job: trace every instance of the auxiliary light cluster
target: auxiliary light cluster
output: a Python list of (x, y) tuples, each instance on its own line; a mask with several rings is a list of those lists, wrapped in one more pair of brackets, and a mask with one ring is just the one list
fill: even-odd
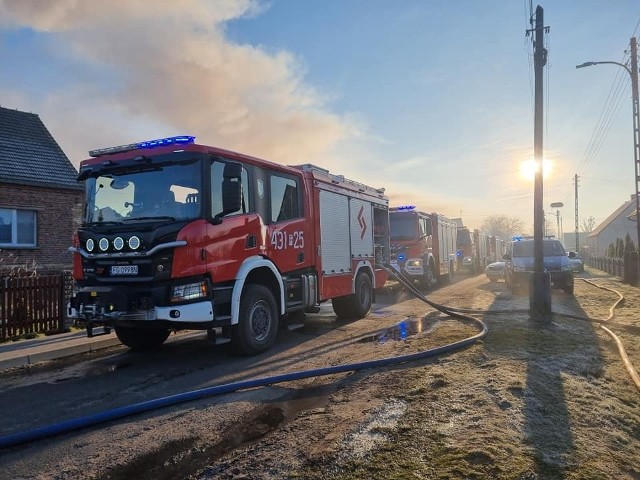
[[(97, 245), (98, 249), (102, 252), (109, 250), (110, 245), (112, 245), (114, 250), (118, 251), (122, 251), (125, 245), (125, 240), (119, 236), (114, 238), (110, 244), (109, 240), (105, 237), (103, 237), (98, 240)], [(134, 235), (129, 238), (126, 242), (130, 250), (134, 251), (141, 247), (141, 242), (139, 237)], [(91, 253), (96, 249), (96, 242), (90, 238), (85, 243), (86, 250)]]

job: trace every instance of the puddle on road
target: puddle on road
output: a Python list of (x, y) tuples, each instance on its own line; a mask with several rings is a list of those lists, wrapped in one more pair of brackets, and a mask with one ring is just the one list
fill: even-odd
[(316, 409), (328, 403), (330, 395), (335, 391), (336, 386), (329, 385), (320, 388), (306, 389), (290, 394), (287, 399), (276, 402), (270, 402), (258, 408), (245, 418), (226, 430), (215, 444), (203, 445), (203, 439), (199, 437), (191, 437), (170, 442), (158, 450), (139, 457), (129, 464), (115, 468), (105, 473), (102, 478), (112, 480), (144, 479), (171, 480), (178, 478), (189, 478), (205, 470), (205, 474), (223, 473), (228, 467), (226, 464), (214, 465), (216, 461), (235, 449), (259, 440), (302, 412)]
[(370, 335), (363, 337), (358, 340), (359, 343), (384, 343), (388, 341), (403, 341), (412, 336), (430, 333), (433, 328), (437, 320), (429, 317), (417, 318), (409, 318), (402, 321), (385, 330), (376, 332)]

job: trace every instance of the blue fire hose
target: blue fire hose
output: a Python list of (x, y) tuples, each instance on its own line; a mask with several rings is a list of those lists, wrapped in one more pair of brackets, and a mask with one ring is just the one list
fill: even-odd
[(204, 398), (247, 389), (307, 378), (388, 366), (425, 359), (464, 348), (483, 338), (487, 333), (487, 326), (480, 320), (429, 300), (417, 289), (390, 269), (385, 268), (389, 274), (396, 278), (422, 300), (438, 310), (452, 317), (475, 323), (480, 328), (480, 332), (468, 338), (442, 346), (407, 355), (386, 358), (290, 373), (225, 384), (162, 397), (85, 416), (18, 433), (0, 437), (0, 448), (7, 448), (111, 421), (146, 412)]

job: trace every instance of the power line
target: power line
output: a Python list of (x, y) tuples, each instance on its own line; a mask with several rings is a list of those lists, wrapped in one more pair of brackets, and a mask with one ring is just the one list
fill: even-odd
[[(578, 172), (585, 172), (589, 165), (597, 155), (604, 140), (615, 115), (620, 107), (622, 97), (624, 80), (628, 81), (630, 80), (621, 74), (625, 72), (617, 70), (616, 75), (612, 84), (593, 131), (582, 159), (577, 168)], [(626, 55), (621, 63), (624, 63)], [(626, 81), (624, 86), (626, 89)]]

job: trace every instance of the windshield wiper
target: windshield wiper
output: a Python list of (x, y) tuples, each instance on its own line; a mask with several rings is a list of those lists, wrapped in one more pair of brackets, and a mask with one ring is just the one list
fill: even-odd
[(140, 217), (133, 217), (124, 219), (123, 221), (127, 222), (131, 221), (142, 220), (163, 220), (176, 221), (175, 217), (169, 216), (142, 216)]

